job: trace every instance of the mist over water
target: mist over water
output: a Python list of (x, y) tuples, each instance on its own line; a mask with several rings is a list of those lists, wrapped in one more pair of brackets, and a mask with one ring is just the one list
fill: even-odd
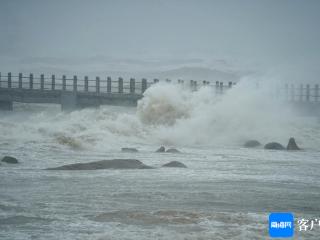
[[(5, 239), (27, 239), (33, 236), (49, 239), (134, 239), (222, 239), (259, 239), (267, 237), (267, 217), (270, 212), (281, 211), (292, 211), (296, 217), (313, 218), (319, 210), (319, 147), (320, 127), (318, 118), (302, 115), (294, 110), (289, 102), (275, 97), (274, 90), (279, 81), (265, 77), (260, 78), (248, 76), (242, 78), (223, 94), (217, 94), (214, 86), (201, 87), (198, 91), (191, 91), (187, 83), (183, 85), (162, 83), (156, 84), (147, 89), (136, 108), (128, 107), (102, 106), (98, 109), (85, 109), (62, 113), (59, 105), (15, 103), (13, 112), (1, 112), (0, 127), (0, 154), (18, 157), (20, 164), (12, 166), (2, 163), (0, 168), (3, 179), (0, 184), (1, 191), (0, 206), (0, 238)], [(66, 171), (47, 171), (42, 169), (69, 164), (119, 158), (139, 160), (156, 169), (134, 170)], [(263, 144), (276, 140), (285, 146), (290, 136), (295, 137), (299, 146), (303, 148), (303, 152), (269, 151), (262, 148), (247, 149), (242, 146), (246, 140), (257, 139)], [(179, 161), (187, 165), (188, 169), (168, 169), (159, 167), (170, 161)], [(154, 153), (161, 145), (178, 148), (182, 154)], [(295, 232), (302, 239), (317, 239), (318, 230), (302, 234)], [(140, 151), (136, 153), (121, 153), (121, 147), (135, 147)]]
[[(301, 136), (300, 141), (304, 142), (311, 147), (317, 147), (319, 143), (315, 138), (306, 134), (309, 128), (315, 128), (318, 124), (317, 119), (300, 117), (292, 108), (288, 102), (277, 99), (273, 89), (274, 85), (269, 83), (262, 84), (259, 88), (249, 79), (244, 79), (222, 96), (215, 93), (216, 89), (209, 87), (203, 87), (199, 91), (193, 92), (178, 85), (172, 85), (164, 84), (152, 87), (144, 94), (144, 98), (138, 103), (137, 115), (141, 121), (154, 129), (153, 134), (166, 143), (181, 145), (226, 145), (224, 146), (242, 145), (244, 141), (252, 139), (258, 139), (261, 141), (276, 141), (285, 142), (290, 135), (294, 136), (297, 134)], [(315, 130), (314, 134), (319, 134), (319, 130)]]
[(160, 72), (183, 67), (202, 67), (221, 70), (221, 67), (238, 71), (255, 71), (272, 74), (286, 81), (305, 82), (319, 82), (319, 44), (320, 36), (316, 24), (320, 20), (319, 14), (320, 5), (318, 1), (312, 0), (307, 3), (293, 0), (256, 2), (251, 0), (223, 2), (219, 1), (170, 1), (139, 0), (135, 2), (127, 1), (96, 1), (92, 2), (71, 0), (67, 3), (59, 0), (52, 3), (35, 0), (26, 2), (14, 0), (2, 0), (0, 11), (0, 31), (2, 35), (0, 42), (0, 54), (1, 72), (16, 71), (39, 73), (111, 75), (139, 73), (145, 76), (149, 72), (152, 78)]
[[(257, 89), (252, 81), (244, 79), (223, 95), (215, 95), (215, 88), (204, 87), (194, 92), (180, 85), (160, 83), (149, 88), (139, 102), (137, 108), (104, 106), (99, 109), (84, 109), (67, 113), (61, 111), (58, 105), (15, 104), (14, 112), (3, 112), (0, 122), (1, 139), (0, 146), (1, 155), (14, 155), (22, 162), (16, 166), (1, 165), (2, 180), (0, 186), (3, 190), (0, 201), (0, 236), (4, 239), (25, 239), (33, 235), (53, 239), (62, 238), (71, 239), (123, 239), (169, 239), (173, 237), (179, 239), (259, 239), (267, 236), (267, 215), (273, 211), (291, 211), (298, 217), (312, 218), (319, 211), (317, 203), (319, 199), (319, 161), (319, 122), (316, 118), (299, 116), (285, 102), (273, 97), (268, 84), (263, 84)], [(46, 171), (42, 169), (70, 163), (95, 161), (116, 158), (135, 158), (158, 169), (136, 170), (66, 171)], [(303, 152), (272, 151), (242, 148), (243, 144), (247, 139), (256, 139), (262, 142), (277, 141), (285, 145), (291, 135), (295, 137), (299, 146), (305, 148)], [(157, 168), (172, 160), (184, 162), (188, 169), (171, 169)], [(182, 154), (161, 154), (153, 152), (161, 145), (178, 148)], [(120, 153), (121, 147), (135, 147), (139, 149), (139, 153)], [(318, 239), (315, 231), (298, 235), (303, 239)]]
[[(176, 146), (242, 146), (245, 141), (252, 139), (256, 139), (262, 142), (278, 141), (285, 144), (289, 137), (295, 136), (299, 142), (307, 148), (317, 148), (319, 132), (317, 118), (299, 115), (288, 102), (277, 99), (272, 84), (261, 84), (258, 89), (256, 84), (249, 79), (243, 79), (239, 83), (222, 95), (216, 93), (216, 89), (212, 86), (202, 87), (197, 91), (193, 92), (189, 87), (176, 84), (159, 83), (147, 89), (143, 98), (139, 100), (137, 108), (103, 106), (99, 109), (87, 109), (79, 110), (69, 113), (60, 112), (59, 106), (51, 105), (44, 106), (40, 105), (16, 104), (16, 111), (4, 114), (1, 123), (3, 136), (21, 141), (30, 140), (39, 141), (43, 138), (59, 140), (61, 136), (71, 137), (84, 146), (93, 148), (125, 144), (129, 139), (140, 143), (165, 144)], [(312, 128), (313, 134), (309, 134)]]
[[(114, 80), (122, 76), (126, 82), (133, 77), (138, 81), (146, 77), (150, 83), (156, 77), (161, 83), (154, 84), (144, 92), (136, 107), (105, 106), (62, 112), (59, 105), (14, 103), (14, 111), (0, 111), (0, 159), (7, 155), (16, 157), (20, 164), (12, 165), (0, 162), (0, 239), (10, 240), (41, 239), (93, 240), (116, 239), (145, 240), (154, 239), (268, 239), (268, 216), (270, 212), (292, 212), (296, 218), (319, 219), (320, 181), (320, 116), (316, 109), (310, 108), (308, 112), (296, 107), (285, 97), (283, 88), (285, 84), (300, 86), (319, 84), (320, 36), (318, 29), (320, 6), (319, 1), (297, 1), (293, 0), (275, 1), (234, 0), (228, 1), (177, 1), (138, 0), (134, 1), (80, 1), (1, 0), (0, 5), (0, 71), (2, 77), (11, 71), (14, 77), (18, 73), (61, 77), (61, 75), (106, 79), (109, 75)], [(78, 171), (48, 171), (43, 169), (69, 164), (113, 159), (137, 159), (154, 169)], [(286, 146), (290, 137), (294, 137), (302, 151), (276, 151), (263, 149), (264, 144), (274, 141)], [(315, 227), (313, 231), (295, 233), (295, 239), (319, 239), (320, 229)], [(215, 81), (235, 84), (223, 94), (216, 94)], [(198, 91), (190, 91), (189, 80), (210, 82), (209, 86), (200, 87)], [(162, 164), (178, 160), (188, 168), (161, 168)], [(179, 149), (180, 154), (154, 152), (161, 146)], [(263, 144), (256, 148), (244, 148), (246, 140), (257, 140)], [(124, 147), (138, 148), (139, 152), (129, 153), (120, 151)], [(177, 79), (184, 79), (184, 85), (174, 84)], [(172, 84), (164, 83), (164, 79), (172, 79)]]

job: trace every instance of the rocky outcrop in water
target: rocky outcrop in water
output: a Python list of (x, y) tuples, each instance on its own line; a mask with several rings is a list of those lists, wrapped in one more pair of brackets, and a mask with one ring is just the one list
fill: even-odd
[(285, 147), (279, 143), (275, 142), (269, 142), (271, 143), (267, 143), (264, 147), (264, 149), (275, 150), (285, 150)]
[(256, 147), (261, 146), (261, 143), (259, 141), (255, 140), (250, 140), (246, 142), (245, 141), (244, 147), (248, 148), (252, 148)]
[(3, 157), (1, 161), (6, 163), (13, 164), (17, 164), (18, 162), (19, 161), (15, 158), (10, 156), (7, 156)]
[(141, 162), (141, 161), (133, 159), (116, 159), (112, 160), (105, 160), (86, 163), (80, 163), (65, 165), (58, 167), (45, 169), (48, 170), (88, 170), (109, 169), (152, 169), (152, 167), (146, 165)]
[(139, 151), (135, 148), (123, 148), (122, 147), (121, 152), (130, 153), (135, 153)]
[(167, 163), (161, 166), (163, 167), (167, 167), (182, 168), (186, 168), (188, 167), (184, 164), (178, 161), (172, 161), (168, 163)]
[(165, 152), (165, 148), (166, 147), (162, 146), (160, 148), (155, 151), (157, 152)]
[(292, 136), (289, 140), (287, 147), (287, 150), (301, 150), (297, 145), (294, 138)]
[(182, 153), (180, 151), (174, 148), (169, 148), (171, 149), (167, 149), (166, 152), (169, 153)]

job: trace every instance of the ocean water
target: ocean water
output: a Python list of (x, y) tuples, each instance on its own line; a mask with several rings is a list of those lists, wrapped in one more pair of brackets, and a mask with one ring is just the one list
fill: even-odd
[[(60, 111), (60, 107), (55, 105), (15, 104), (13, 112), (0, 112), (0, 156), (10, 155), (20, 159), (18, 165), (0, 164), (0, 239), (186, 239), (268, 239), (268, 217), (271, 212), (293, 212), (296, 219), (320, 219), (320, 150), (320, 123), (318, 118), (299, 115), (285, 103), (268, 96), (269, 87), (253, 91), (253, 87), (245, 83), (239, 84), (223, 96), (216, 96), (211, 88), (203, 88), (194, 93), (173, 85), (159, 84), (148, 89), (136, 108), (125, 107), (103, 106), (99, 109), (84, 109), (68, 113)], [(137, 159), (156, 169), (126, 170), (60, 171), (49, 171), (43, 169), (72, 163), (93, 161), (116, 158)], [(285, 146), (292, 135), (303, 151), (274, 151), (261, 148), (252, 149), (244, 148), (243, 143), (250, 139), (257, 139), (263, 144), (276, 140)], [(300, 233), (296, 227), (295, 239), (319, 239), (320, 226), (314, 226), (313, 230)], [(181, 154), (155, 153), (156, 149), (162, 146), (179, 148)], [(180, 161), (189, 168), (161, 168), (161, 165), (171, 161)], [(121, 147), (133, 147), (139, 149), (138, 153), (121, 153)]]

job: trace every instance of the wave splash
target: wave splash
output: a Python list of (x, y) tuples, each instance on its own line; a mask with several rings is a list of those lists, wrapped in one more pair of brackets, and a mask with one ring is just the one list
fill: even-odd
[(139, 101), (136, 115), (142, 123), (149, 125), (152, 130), (152, 135), (164, 143), (183, 145), (192, 145), (196, 144), (205, 145), (238, 145), (249, 139), (257, 139), (261, 141), (275, 141), (286, 142), (290, 136), (295, 136), (299, 139), (305, 138), (304, 141), (309, 140), (301, 133), (302, 129), (311, 128), (318, 129), (314, 134), (320, 135), (319, 127), (314, 119), (299, 118), (289, 105), (288, 103), (275, 99), (271, 92), (272, 84), (267, 84), (257, 89), (256, 85), (249, 81), (244, 80), (228, 91), (223, 95), (215, 94), (215, 89), (211, 87), (202, 87), (199, 91), (193, 92), (178, 85), (160, 84), (152, 87), (146, 91), (143, 98)]
[(251, 81), (243, 80), (223, 95), (215, 94), (215, 88), (209, 87), (203, 87), (194, 93), (181, 85), (169, 84), (157, 84), (147, 89), (143, 97), (138, 103), (137, 109), (121, 107), (104, 106), (99, 109), (85, 109), (68, 113), (62, 113), (59, 109), (41, 108), (40, 112), (30, 111), (30, 105), (24, 112), (23, 108), (16, 112), (11, 113), (0, 120), (0, 128), (4, 142), (32, 142), (36, 141), (48, 144), (56, 144), (74, 149), (91, 148), (105, 149), (129, 145), (137, 148), (142, 144), (162, 144), (178, 146), (192, 146), (196, 145), (207, 146), (240, 146), (248, 139), (256, 139), (263, 143), (270, 141), (278, 141), (285, 144), (291, 136), (295, 137), (299, 145), (313, 147), (319, 145), (320, 128), (319, 123), (314, 119), (296, 116), (286, 103), (276, 100), (269, 93), (272, 85), (268, 84), (258, 89)]

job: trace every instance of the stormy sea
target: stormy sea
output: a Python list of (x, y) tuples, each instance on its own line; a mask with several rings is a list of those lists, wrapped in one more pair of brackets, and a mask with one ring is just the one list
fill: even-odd
[[(213, 87), (205, 86), (194, 92), (175, 84), (158, 83), (148, 88), (136, 107), (116, 106), (105, 106), (62, 112), (59, 105), (14, 103), (14, 111), (0, 111), (0, 157), (12, 156), (18, 159), (18, 164), (0, 163), (0, 239), (16, 240), (29, 239), (182, 239), (266, 239), (268, 235), (268, 217), (271, 212), (292, 212), (296, 219), (320, 219), (320, 151), (320, 118), (299, 113), (286, 102), (273, 97), (269, 85), (257, 87), (250, 81), (245, 79), (240, 81), (223, 95), (216, 95)], [(46, 170), (68, 164), (89, 162), (114, 159), (137, 159), (152, 169), (113, 169), (70, 171)], [(285, 148), (290, 137), (294, 137), (301, 151), (269, 150), (262, 148), (267, 142), (280, 142)], [(301, 232), (296, 226), (295, 239), (319, 239), (320, 227), (314, 226), (312, 231)], [(186, 168), (166, 168), (160, 166), (172, 161), (180, 161)], [(258, 140), (262, 145), (249, 149), (243, 145), (247, 140)], [(161, 146), (176, 149), (180, 152), (155, 152)], [(122, 148), (134, 148), (138, 151), (121, 151)]]

